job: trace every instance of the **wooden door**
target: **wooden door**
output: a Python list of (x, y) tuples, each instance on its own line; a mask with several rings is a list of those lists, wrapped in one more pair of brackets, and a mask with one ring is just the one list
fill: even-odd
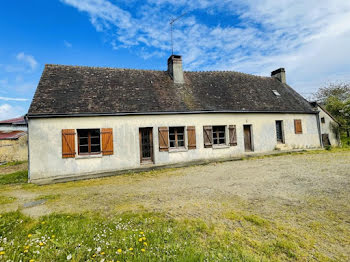
[(244, 141), (245, 151), (253, 151), (252, 144), (252, 143), (251, 126), (249, 125), (244, 125)]
[(146, 163), (148, 162), (153, 163), (153, 135), (152, 128), (140, 128), (139, 131), (140, 151), (140, 159), (141, 163)]

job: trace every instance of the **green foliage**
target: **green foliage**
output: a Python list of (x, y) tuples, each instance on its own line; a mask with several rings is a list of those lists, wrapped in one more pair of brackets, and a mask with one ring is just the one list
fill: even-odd
[(22, 170), (24, 171), (18, 171), (10, 174), (0, 175), (0, 185), (12, 184), (16, 184), (25, 183), (28, 181), (28, 171), (26, 170)]
[(9, 162), (3, 165), (0, 165), (0, 168), (5, 167), (19, 165), (27, 162), (29, 161), (11, 161), (13, 162)]

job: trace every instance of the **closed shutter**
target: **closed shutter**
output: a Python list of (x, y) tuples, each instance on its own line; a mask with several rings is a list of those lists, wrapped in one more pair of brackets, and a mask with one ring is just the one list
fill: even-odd
[(301, 120), (296, 120), (298, 119), (294, 120), (295, 130), (295, 134), (300, 134), (304, 133), (302, 131), (302, 124)]
[(76, 153), (75, 150), (75, 134), (76, 134), (74, 129), (62, 129), (62, 158), (74, 158)]
[(168, 127), (159, 127), (158, 130), (159, 147), (159, 151), (168, 151), (169, 147), (169, 132)]
[(101, 131), (102, 137), (102, 154), (105, 155), (113, 155), (113, 129), (111, 128), (102, 128), (102, 133)]
[(209, 148), (212, 147), (213, 142), (212, 141), (213, 138), (212, 133), (212, 126), (203, 126), (203, 132), (204, 146), (205, 148)]
[(236, 146), (237, 144), (236, 126), (237, 125), (230, 125), (229, 128), (229, 136), (230, 146)]
[(188, 126), (187, 129), (188, 145), (188, 149), (196, 149), (196, 137), (195, 126)]

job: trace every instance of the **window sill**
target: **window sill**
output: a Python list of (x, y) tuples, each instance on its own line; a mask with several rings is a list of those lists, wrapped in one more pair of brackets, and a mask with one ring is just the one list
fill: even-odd
[(74, 158), (76, 159), (85, 159), (98, 158), (102, 158), (102, 154), (95, 154), (91, 155), (79, 155)]
[(212, 148), (215, 149), (223, 149), (230, 148), (230, 146), (228, 145), (213, 145)]
[(184, 152), (188, 152), (188, 149), (186, 148), (169, 148), (169, 153)]

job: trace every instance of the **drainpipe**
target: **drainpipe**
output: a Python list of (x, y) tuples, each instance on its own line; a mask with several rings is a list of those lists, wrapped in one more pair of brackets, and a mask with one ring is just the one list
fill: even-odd
[(27, 141), (28, 155), (27, 153), (28, 157), (28, 184), (30, 180), (30, 152), (29, 147), (30, 149), (29, 142), (29, 129), (28, 120), (28, 116), (27, 113), (24, 117), (25, 123), (26, 121), (27, 129)]
[(324, 147), (322, 139), (321, 131), (320, 122), (319, 112), (320, 114), (319, 110), (316, 115), (317, 125), (319, 136), (320, 144), (321, 148), (325, 148)]

